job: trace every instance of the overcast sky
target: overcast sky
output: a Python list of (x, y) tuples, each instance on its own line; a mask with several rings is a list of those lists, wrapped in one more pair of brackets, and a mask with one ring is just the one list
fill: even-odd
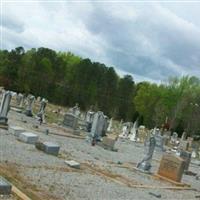
[(148, 80), (157, 82), (167, 80), (169, 76), (195, 75), (200, 78), (200, 3), (190, 2), (181, 3), (151, 2), (101, 2), (88, 1), (82, 2), (55, 2), (45, 1), (19, 2), (15, 1), (4, 1), (1, 8), (2, 24), (1, 22), (2, 40), (1, 48), (9, 50), (18, 46), (22, 46), (26, 49), (41, 47), (47, 47), (59, 51), (70, 51), (83, 57), (88, 57), (93, 61), (103, 62), (108, 66), (114, 66), (118, 73), (123, 74), (125, 73), (132, 74), (136, 81)]

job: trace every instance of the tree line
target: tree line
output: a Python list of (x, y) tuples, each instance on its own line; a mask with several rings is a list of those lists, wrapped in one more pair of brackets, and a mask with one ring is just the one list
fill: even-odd
[(70, 52), (57, 52), (51, 49), (42, 47), (37, 49), (33, 48), (29, 50), (25, 51), (23, 47), (18, 47), (12, 50), (0, 50), (0, 85), (7, 89), (27, 94), (29, 93), (47, 98), (52, 103), (65, 106), (72, 106), (78, 102), (82, 110), (87, 110), (92, 104), (96, 110), (100, 110), (110, 117), (113, 117), (119, 120), (132, 121), (139, 119), (139, 123), (151, 128), (158, 126), (167, 125), (167, 128), (172, 129), (180, 133), (184, 130), (191, 134), (199, 134), (200, 128), (200, 80), (196, 77), (191, 77), (187, 76), (179, 78), (170, 78), (167, 83), (157, 84), (146, 82), (135, 83), (132, 76), (128, 75), (121, 77), (116, 73), (113, 67), (109, 67), (104, 64), (97, 62), (93, 62), (88, 58), (82, 58)]

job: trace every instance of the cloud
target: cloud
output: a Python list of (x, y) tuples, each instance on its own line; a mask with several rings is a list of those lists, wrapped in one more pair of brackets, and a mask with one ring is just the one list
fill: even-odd
[[(9, 49), (19, 46), (23, 46), (28, 49), (34, 47), (38, 47), (43, 46), (63, 51), (70, 51), (84, 57), (88, 57), (95, 61), (103, 62), (109, 66), (114, 66), (121, 74), (125, 73), (132, 74), (138, 80), (148, 80), (158, 82), (166, 80), (169, 76), (194, 75), (200, 77), (200, 29), (194, 18), (194, 24), (191, 16), (187, 18), (187, 14), (180, 13), (179, 9), (176, 14), (177, 8), (170, 4), (156, 3), (118, 3), (94, 2), (69, 2), (49, 3), (45, 2), (11, 3), (3, 3), (3, 47)], [(188, 4), (184, 7), (186, 13)], [(196, 13), (195, 17), (200, 15)]]

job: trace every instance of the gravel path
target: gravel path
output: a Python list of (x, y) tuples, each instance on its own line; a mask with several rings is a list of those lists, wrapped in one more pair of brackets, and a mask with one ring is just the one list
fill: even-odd
[[(37, 150), (33, 145), (23, 143), (19, 141), (12, 135), (8, 134), (8, 131), (0, 129), (0, 162), (14, 165), (18, 169), (20, 174), (25, 180), (41, 190), (50, 193), (63, 200), (117, 200), (150, 199), (157, 199), (149, 194), (150, 191), (157, 194), (161, 194), (162, 199), (196, 199), (194, 195), (200, 195), (200, 192), (183, 190), (173, 191), (175, 190), (157, 189), (141, 189), (133, 188), (123, 185), (117, 183), (90, 172), (89, 170), (72, 170), (64, 164), (64, 159), (73, 159), (81, 163), (89, 163), (100, 168), (120, 175), (133, 181), (152, 186), (173, 186), (166, 182), (156, 180), (153, 178), (130, 168), (123, 168), (117, 162), (128, 163), (134, 167), (136, 163), (142, 159), (143, 155), (143, 144), (136, 144), (129, 141), (118, 140), (116, 144), (117, 152), (108, 151), (97, 145), (93, 147), (84, 140), (54, 135), (45, 135), (43, 132), (46, 126), (42, 126), (32, 132), (37, 133), (42, 141), (51, 141), (60, 144), (61, 148), (59, 156), (57, 157), (49, 155)], [(38, 123), (32, 118), (30, 118), (10, 110), (9, 117), (9, 124), (16, 125), (26, 128), (26, 130), (31, 130), (31, 128)], [(200, 180), (196, 180), (194, 176), (183, 175), (182, 182), (192, 184), (192, 187), (200, 190)], [(152, 164), (152, 172), (156, 173), (159, 166), (159, 162), (163, 153), (155, 152)], [(190, 171), (200, 173), (200, 168), (194, 165), (190, 165)], [(21, 121), (22, 118), (28, 122), (26, 124)], [(50, 133), (52, 129), (49, 127)]]

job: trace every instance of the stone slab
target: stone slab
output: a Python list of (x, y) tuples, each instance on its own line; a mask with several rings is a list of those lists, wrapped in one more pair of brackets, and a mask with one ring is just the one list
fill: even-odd
[(9, 126), (9, 130), (8, 128), (9, 133), (14, 135), (18, 137), (20, 134), (20, 133), (25, 132), (25, 129), (21, 127), (17, 126)]
[(0, 176), (0, 195), (10, 195), (11, 193), (12, 185), (4, 178)]
[(65, 163), (69, 166), (73, 168), (81, 169), (80, 168), (80, 163), (77, 162), (73, 160), (66, 160)]
[(19, 134), (19, 140), (23, 142), (31, 144), (35, 144), (38, 140), (38, 136), (36, 134), (29, 132), (23, 132)]
[(48, 154), (56, 155), (57, 156), (59, 152), (60, 148), (61, 147), (57, 144), (52, 142), (45, 142), (43, 143), (44, 147), (44, 152)]
[(165, 153), (167, 154), (164, 154), (161, 160), (158, 172), (158, 175), (165, 177), (169, 179), (177, 182), (181, 182), (182, 177), (184, 172), (185, 164), (183, 159), (177, 156), (176, 156), (169, 154)]

